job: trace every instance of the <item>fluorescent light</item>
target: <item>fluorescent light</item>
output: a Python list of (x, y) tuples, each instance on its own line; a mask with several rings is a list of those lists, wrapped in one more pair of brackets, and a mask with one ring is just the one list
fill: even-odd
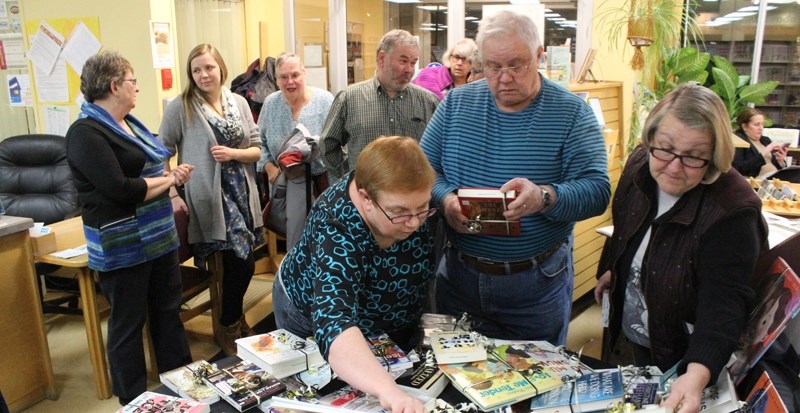
[(537, 0), (509, 0), (510, 4), (515, 5), (537, 5), (541, 3)]
[(421, 0), (385, 0), (388, 2), (404, 4), (407, 3), (421, 3)]
[(438, 31), (440, 30), (434, 27), (422, 27), (418, 29), (421, 31)]
[(558, 13), (545, 13), (544, 17), (560, 17), (562, 16)]
[[(758, 12), (759, 8), (758, 6), (749, 6), (741, 8), (737, 11), (741, 12)], [(768, 5), (766, 8), (768, 11), (776, 9), (778, 8), (775, 6)]]
[(417, 6), (417, 8), (428, 11), (442, 11), (447, 10), (447, 6), (436, 6), (425, 5), (421, 6)]
[(465, 16), (465, 21), (477, 20), (477, 17), (471, 16)]
[(719, 21), (730, 22), (742, 20), (742, 18), (740, 17), (719, 17), (714, 20), (715, 22)]
[(548, 9), (550, 8), (545, 8), (544, 11), (545, 13), (549, 13), (553, 11), (554, 10)]
[(560, 17), (555, 17), (553, 18), (548, 18), (548, 20), (555, 22), (566, 21), (566, 18)]
[(752, 16), (758, 14), (755, 12), (742, 12), (736, 11), (738, 12), (733, 12), (726, 15), (725, 17), (747, 17)]

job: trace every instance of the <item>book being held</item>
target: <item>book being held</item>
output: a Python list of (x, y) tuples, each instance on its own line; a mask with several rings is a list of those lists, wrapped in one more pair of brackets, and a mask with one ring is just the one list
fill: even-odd
[(124, 406), (117, 410), (117, 413), (154, 413), (171, 412), (194, 413), (206, 413), (210, 412), (210, 408), (209, 404), (203, 403), (188, 399), (181, 398), (154, 392), (146, 391)]
[(503, 214), (507, 209), (507, 205), (516, 198), (516, 192), (512, 190), (504, 192), (493, 188), (459, 188), (457, 194), (462, 214), (468, 218), (467, 229), (473, 233), (486, 235), (509, 236), (519, 236), (521, 232), (521, 225), (519, 221), (508, 221)]
[(279, 379), (325, 364), (318, 347), (314, 341), (301, 338), (284, 329), (279, 329), (268, 333), (242, 338), (236, 340), (238, 353), (241, 358), (249, 360), (258, 366)]
[(462, 363), (474, 361), (485, 360), (487, 356), (486, 350), (483, 345), (478, 342), (474, 333), (463, 331), (440, 331), (432, 333), (431, 340), (431, 346), (438, 364)]

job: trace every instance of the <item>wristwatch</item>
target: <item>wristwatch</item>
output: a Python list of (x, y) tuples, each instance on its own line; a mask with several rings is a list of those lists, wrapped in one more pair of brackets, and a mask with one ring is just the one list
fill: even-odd
[(547, 209), (552, 205), (552, 201), (551, 194), (546, 190), (545, 190), (543, 186), (539, 186), (540, 191), (541, 189), (541, 193), (543, 204), (543, 206), (541, 210), (543, 211)]

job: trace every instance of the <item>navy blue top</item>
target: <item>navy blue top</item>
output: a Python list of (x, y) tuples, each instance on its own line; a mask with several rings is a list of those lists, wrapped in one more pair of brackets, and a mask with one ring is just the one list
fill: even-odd
[(338, 335), (351, 326), (357, 326), (365, 335), (381, 331), (389, 333), (406, 328), (417, 322), (422, 311), (427, 283), (433, 276), (433, 237), (427, 222), (405, 240), (397, 242), (385, 249), (381, 249), (350, 197), (347, 189), (353, 177), (351, 173), (323, 193), (312, 208), (300, 240), (281, 263), (280, 276), (290, 301), (312, 320), (311, 330), (326, 360), (331, 344)]

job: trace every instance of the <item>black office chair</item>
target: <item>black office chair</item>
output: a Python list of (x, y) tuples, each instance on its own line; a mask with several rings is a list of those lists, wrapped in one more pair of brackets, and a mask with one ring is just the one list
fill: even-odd
[(769, 175), (764, 177), (770, 179), (775, 178), (784, 181), (794, 183), (800, 183), (800, 166), (789, 166), (782, 169), (776, 171)]
[[(27, 217), (31, 218), (36, 222), (42, 222), (46, 225), (79, 215), (78, 196), (66, 158), (66, 143), (64, 137), (55, 135), (34, 134), (10, 137), (0, 142), (0, 199), (8, 215)], [(81, 314), (78, 304), (78, 288), (76, 282), (58, 277), (46, 277), (48, 286), (53, 288), (67, 291), (69, 295), (46, 301), (40, 291), (44, 313)], [(57, 270), (58, 266), (37, 263), (37, 274), (49, 274)]]

